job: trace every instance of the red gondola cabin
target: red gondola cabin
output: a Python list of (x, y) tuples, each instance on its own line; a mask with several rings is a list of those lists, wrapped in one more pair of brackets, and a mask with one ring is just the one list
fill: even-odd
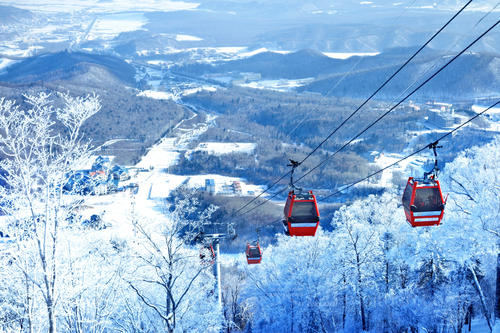
[(294, 191), (290, 191), (284, 208), (284, 225), (286, 234), (292, 236), (314, 236), (319, 224), (319, 217), (320, 217), (316, 199), (312, 192), (313, 191), (294, 193)]
[(260, 264), (262, 259), (262, 252), (260, 248), (260, 246), (258, 242), (256, 242), (254, 246), (249, 243), (247, 243), (246, 252), (247, 263), (250, 264)]
[(442, 219), (444, 212), (445, 200), (444, 202), (439, 182), (437, 179), (415, 179), (411, 176), (408, 180), (403, 196), (402, 201), (407, 221), (414, 227), (423, 226), (430, 226), (439, 225)]

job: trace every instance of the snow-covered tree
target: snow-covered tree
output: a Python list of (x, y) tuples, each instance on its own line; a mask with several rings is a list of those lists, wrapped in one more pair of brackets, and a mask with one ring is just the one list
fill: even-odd
[(89, 155), (91, 151), (90, 145), (82, 140), (81, 128), (85, 121), (101, 109), (97, 96), (73, 97), (65, 93), (58, 96), (62, 107), (53, 107), (50, 95), (44, 93), (24, 96), (27, 108), (22, 108), (14, 102), (0, 98), (0, 152), (3, 158), (0, 162), (0, 169), (6, 186), (0, 187), (0, 204), (3, 210), (10, 218), (2, 226), (2, 230), (16, 240), (9, 248), (11, 258), (7, 269), (1, 272), (10, 276), (3, 276), (4, 286), (6, 281), (23, 281), (24, 285), (23, 292), (11, 296), (20, 295), (14, 302), (23, 309), (19, 319), (20, 327), (29, 331), (44, 331), (55, 332), (61, 301), (66, 295), (61, 286), (62, 277), (68, 270), (67, 263), (61, 258), (66, 255), (61, 246), (61, 233), (68, 225), (68, 220), (78, 205), (78, 201), (73, 197), (63, 195), (63, 189), (68, 177)]
[(450, 194), (450, 198), (447, 208), (449, 215), (448, 219), (450, 226), (459, 231), (453, 235), (460, 241), (451, 244), (457, 244), (452, 248), (462, 247), (467, 251), (454, 251), (453, 255), (463, 253), (467, 256), (456, 258), (468, 268), (479, 295), (484, 313), (490, 327), (488, 306), (480, 284), (475, 273), (479, 262), (475, 259), (483, 259), (484, 264), (486, 256), (496, 256), (496, 272), (495, 315), (500, 318), (500, 175), (500, 138), (498, 138), (487, 144), (469, 149), (461, 154), (451, 163), (447, 164), (444, 174), (445, 183)]
[(247, 270), (247, 279), (244, 293), (245, 297), (252, 305), (253, 317), (251, 321), (252, 331), (267, 332), (303, 332), (332, 331), (340, 322), (339, 315), (333, 315), (339, 307), (337, 298), (339, 287), (337, 283), (340, 279), (336, 258), (337, 252), (329, 237), (319, 229), (315, 237), (293, 237), (279, 236), (276, 246), (269, 246), (264, 250), (262, 264), (249, 266)]
[(229, 333), (233, 331), (241, 331), (247, 323), (249, 319), (250, 311), (249, 304), (243, 301), (242, 296), (243, 291), (246, 279), (246, 274), (237, 264), (232, 266), (224, 267), (223, 271), (224, 273), (222, 277), (223, 282), (222, 291), (223, 304), (224, 308), (225, 330)]
[(222, 326), (222, 313), (217, 301), (214, 289), (215, 279), (209, 265), (204, 264), (200, 259), (200, 252), (188, 246), (207, 223), (216, 207), (210, 206), (203, 210), (200, 215), (197, 211), (200, 205), (196, 198), (188, 195), (180, 198), (176, 198), (174, 202), (169, 204), (165, 211), (168, 221), (160, 225), (156, 223), (145, 223), (146, 219), (138, 211), (134, 216), (133, 224), (137, 233), (136, 244), (131, 247), (130, 252), (125, 254), (130, 262), (122, 275), (127, 284), (136, 295), (137, 299), (142, 305), (142, 311), (146, 313), (149, 320), (147, 331), (154, 332), (158, 331), (179, 332), (195, 331), (202, 332), (219, 332)]

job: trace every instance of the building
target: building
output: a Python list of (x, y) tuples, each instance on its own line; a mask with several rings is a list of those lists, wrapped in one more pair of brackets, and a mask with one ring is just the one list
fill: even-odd
[(232, 185), (233, 185), (233, 190), (235, 194), (240, 194), (242, 193), (242, 189), (241, 184), (239, 181), (234, 181)]
[(111, 162), (109, 158), (107, 157), (98, 156), (94, 162), (92, 166), (91, 171), (103, 171), (107, 174), (110, 168), (111, 164)]
[(125, 181), (130, 179), (131, 177), (130, 178), (129, 172), (127, 168), (121, 166), (115, 165), (111, 170), (112, 178), (121, 181)]
[(215, 183), (214, 179), (205, 179), (205, 191), (209, 193), (210, 194), (215, 194)]
[(108, 183), (106, 182), (98, 182), (94, 187), (94, 194), (97, 195), (103, 195), (108, 194)]

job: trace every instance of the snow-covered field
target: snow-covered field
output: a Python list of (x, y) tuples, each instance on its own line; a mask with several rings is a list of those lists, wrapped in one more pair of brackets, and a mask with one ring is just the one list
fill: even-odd
[(156, 99), (173, 100), (178, 100), (179, 96), (178, 95), (171, 92), (160, 91), (150, 90), (145, 90), (138, 93), (139, 96), (143, 96)]
[(149, 168), (160, 169), (165, 169), (175, 164), (179, 157), (179, 153), (180, 152), (176, 151), (175, 144), (176, 138), (163, 138), (158, 144), (152, 147), (136, 166), (142, 168), (151, 169)]
[(380, 54), (380, 52), (349, 52), (351, 53), (343, 52), (323, 52), (324, 55), (335, 59), (343, 59), (341, 60), (347, 59), (354, 56), (374, 56)]
[[(485, 113), (484, 116), (488, 118), (494, 120), (490, 122), (490, 127), (484, 130), (487, 130), (495, 132), (500, 132), (500, 107), (494, 107), (496, 108), (492, 108)], [(488, 108), (487, 106), (476, 105), (472, 105), (472, 109), (475, 113), (479, 113), (482, 112)]]
[(178, 41), (199, 41), (203, 40), (202, 38), (190, 35), (181, 34), (177, 34), (175, 38)]
[(295, 88), (303, 86), (315, 80), (312, 78), (304, 78), (306, 79), (286, 80), (288, 79), (272, 80), (264, 80), (245, 83), (238, 84), (239, 86), (252, 88), (257, 89), (267, 89), (271, 90), (284, 92), (289, 91)]
[(130, 31), (140, 30), (142, 26), (148, 22), (142, 13), (119, 13), (115, 14), (111, 14), (98, 17), (92, 25), (87, 37), (88, 40), (103, 39), (107, 40), (112, 39), (120, 34), (120, 33)]
[[(394, 166), (387, 169), (381, 172), (379, 181), (377, 179), (377, 186), (389, 187), (393, 185), (392, 179), (395, 172), (401, 172), (405, 174), (412, 174), (421, 175), (423, 172), (422, 166), (424, 165), (427, 160), (424, 156), (414, 156), (402, 161)], [(400, 159), (404, 157), (402, 154), (388, 153), (380, 153), (375, 151), (371, 153), (374, 157), (373, 165), (377, 166), (379, 170), (380, 169), (384, 168), (396, 162)]]
[(209, 154), (220, 155), (231, 153), (252, 153), (255, 148), (255, 143), (236, 143), (214, 142), (203, 142), (198, 145), (193, 151), (205, 151), (209, 153)]
[(14, 63), (15, 61), (10, 59), (0, 58), (0, 71), (1, 73), (2, 69), (7, 67)]

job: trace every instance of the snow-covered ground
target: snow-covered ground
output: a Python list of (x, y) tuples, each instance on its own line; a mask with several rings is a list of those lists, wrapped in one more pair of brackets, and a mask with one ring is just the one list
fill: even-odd
[(258, 89), (266, 89), (283, 92), (292, 90), (292, 89), (303, 86), (315, 80), (312, 78), (306, 78), (304, 79), (300, 79), (290, 80), (286, 79), (274, 80), (264, 80), (245, 83), (237, 84), (243, 87), (246, 87)]
[(117, 36), (123, 32), (139, 30), (144, 25), (148, 22), (142, 13), (118, 13), (116, 14), (111, 14), (99, 17), (95, 21), (88, 32), (87, 39), (90, 40), (101, 39), (110, 40)]
[(178, 41), (199, 41), (203, 40), (202, 38), (190, 35), (181, 34), (177, 34), (175, 38)]
[(148, 80), (148, 84), (152, 86), (153, 89), (149, 89), (138, 92), (138, 96), (143, 96), (155, 99), (171, 100), (175, 101), (179, 101), (181, 97), (197, 93), (201, 91), (216, 91), (218, 87), (210, 85), (200, 85), (192, 84), (174, 85), (169, 87), (161, 86), (162, 81), (157, 79)]
[[(495, 120), (490, 122), (490, 127), (484, 130), (487, 130), (495, 132), (500, 132), (500, 107), (494, 107), (496, 108), (492, 108), (486, 112), (483, 116), (493, 120)], [(472, 105), (471, 110), (476, 113), (478, 113), (482, 112), (488, 108), (488, 106), (476, 105)]]
[(159, 143), (152, 147), (150, 149), (147, 153), (136, 166), (141, 168), (152, 169), (150, 168), (159, 169), (166, 169), (171, 166), (175, 164), (179, 157), (180, 153), (176, 151), (175, 144), (176, 138), (163, 138)]
[(211, 154), (217, 155), (219, 156), (224, 154), (233, 153), (248, 153), (248, 154), (253, 152), (255, 148), (255, 143), (236, 143), (214, 142), (202, 142), (192, 151), (205, 151)]
[[(380, 178), (377, 182), (377, 186), (381, 186), (385, 187), (394, 186), (392, 181), (394, 172), (402, 172), (405, 174), (415, 174), (419, 175), (422, 174), (422, 167), (425, 163), (427, 159), (422, 156), (414, 156), (402, 161), (394, 166), (389, 168), (380, 173)], [(405, 156), (400, 154), (390, 153), (380, 153), (375, 151), (371, 153), (374, 157), (373, 165), (380, 169), (384, 168), (396, 162)]]
[(14, 63), (15, 61), (10, 59), (0, 58), (0, 71), (1, 73), (2, 69), (7, 67)]
[(341, 60), (347, 59), (354, 56), (374, 56), (380, 54), (380, 52), (349, 52), (351, 53), (345, 52), (323, 52), (324, 55), (335, 59), (343, 59)]
[[(472, 320), (471, 325), (471, 330), (470, 332), (475, 333), (490, 333), (490, 332), (489, 328), (485, 319), (481, 318), (477, 318)], [(493, 327), (492, 333), (500, 333), (500, 322), (497, 322)], [(463, 327), (463, 331), (461, 332), (469, 332), (468, 325), (464, 325)]]
[(175, 101), (179, 99), (179, 97), (177, 94), (170, 92), (161, 91), (149, 90), (145, 90), (138, 93), (139, 96), (143, 96), (155, 99), (173, 100)]

